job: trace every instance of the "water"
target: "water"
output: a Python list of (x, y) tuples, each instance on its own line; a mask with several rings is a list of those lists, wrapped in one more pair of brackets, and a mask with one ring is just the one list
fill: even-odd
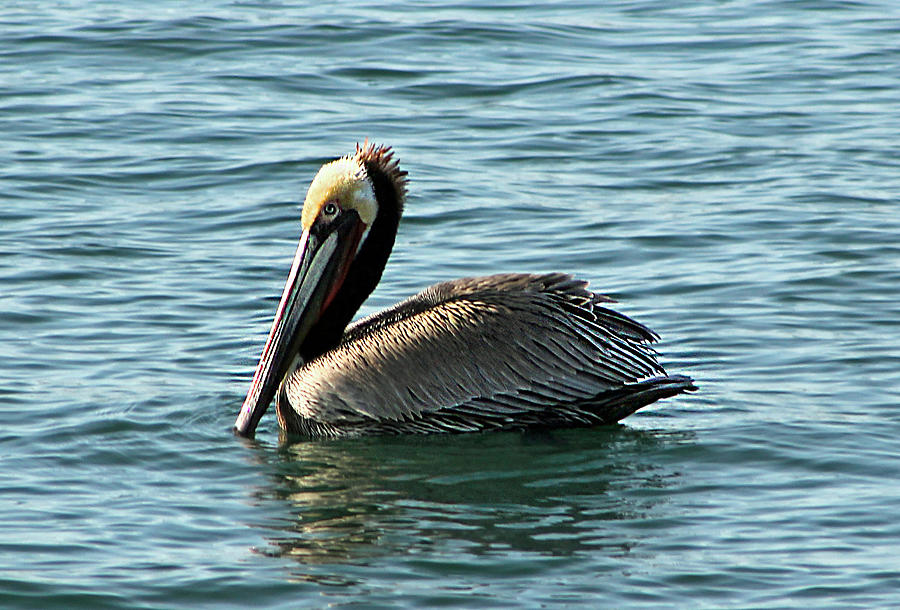
[[(70, 1), (0, 7), (0, 304), (0, 524), (0, 605), (7, 607), (172, 608), (206, 606), (525, 607), (544, 605), (740, 607), (886, 607), (900, 604), (900, 455), (900, 348), (900, 210), (899, 8), (892, 2), (733, 1), (707, 6), (666, 2), (449, 4), (421, 2), (323, 5), (221, 2), (192, 7), (166, 0), (149, 4)], [(395, 251), (381, 285), (361, 313), (371, 313), (437, 280), (489, 272), (565, 270), (586, 278), (663, 335), (663, 361), (670, 371), (694, 375), (702, 392), (656, 405), (611, 428), (552, 433), (281, 443), (271, 413), (253, 443), (234, 439), (229, 432), (269, 325), (298, 236), (299, 202), (317, 166), (365, 137), (392, 144), (412, 178), (411, 197)]]

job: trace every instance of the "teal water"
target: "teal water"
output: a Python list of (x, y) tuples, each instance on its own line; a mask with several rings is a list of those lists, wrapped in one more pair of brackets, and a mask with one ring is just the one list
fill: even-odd
[[(900, 347), (900, 8), (893, 2), (749, 0), (703, 4), (644, 1), (597, 3), (334, 3), (211, 2), (198, 7), (168, 0), (140, 3), (68, 1), (0, 7), (0, 386), (0, 606), (37, 608), (394, 607), (887, 607), (900, 605)], [(663, 364), (697, 379), (702, 391), (648, 408), (615, 427), (537, 435), (504, 434), (283, 444), (270, 413), (253, 443), (229, 434), (270, 322), (299, 233), (299, 204), (318, 165), (366, 137), (393, 145), (413, 181), (405, 220), (383, 282), (361, 313), (371, 313), (443, 278), (506, 271), (568, 271), (584, 277), (662, 335)]]

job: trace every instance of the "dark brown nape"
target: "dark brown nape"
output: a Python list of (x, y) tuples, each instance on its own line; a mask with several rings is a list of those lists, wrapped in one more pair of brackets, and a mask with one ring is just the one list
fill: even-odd
[(374, 290), (379, 282), (393, 247), (403, 209), (406, 191), (407, 173), (401, 170), (397, 161), (393, 159), (393, 152), (388, 147), (365, 144), (361, 147), (357, 144), (356, 157), (365, 167), (373, 186), (378, 207), (377, 215), (362, 246), (353, 261), (341, 288), (318, 322), (313, 326), (300, 348), (300, 355), (306, 363), (333, 348), (339, 343), (345, 329), (363, 303)]
[(377, 146), (366, 142), (361, 146), (357, 143), (355, 157), (366, 169), (375, 188), (379, 204), (383, 201), (379, 195), (379, 185), (383, 189), (385, 197), (391, 193), (395, 202), (398, 216), (402, 215), (407, 190), (408, 178), (408, 173), (400, 169), (398, 160), (394, 159), (392, 148), (385, 146)]

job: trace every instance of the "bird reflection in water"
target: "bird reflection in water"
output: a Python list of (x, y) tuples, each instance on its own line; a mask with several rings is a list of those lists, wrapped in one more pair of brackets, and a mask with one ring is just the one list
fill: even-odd
[[(376, 437), (282, 445), (273, 457), (273, 485), (264, 496), (291, 503), (293, 515), (261, 553), (292, 558), (308, 567), (294, 574), (295, 578), (333, 583), (351, 582), (360, 575), (346, 566), (360, 566), (377, 557), (417, 558), (422, 561), (450, 561), (478, 555), (479, 565), (514, 554), (526, 561), (550, 557), (572, 557), (582, 552), (627, 555), (644, 534), (640, 523), (656, 518), (670, 480), (678, 474), (655, 464), (655, 455), (671, 444), (690, 440), (690, 434), (647, 432), (616, 425), (610, 428), (521, 434), (507, 433), (458, 437)], [(332, 568), (309, 569), (325, 563)]]

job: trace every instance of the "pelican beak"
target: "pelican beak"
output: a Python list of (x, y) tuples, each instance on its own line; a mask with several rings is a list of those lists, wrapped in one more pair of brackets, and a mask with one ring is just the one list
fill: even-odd
[(300, 349), (303, 341), (340, 289), (355, 255), (365, 227), (354, 210), (348, 210), (330, 224), (315, 223), (311, 228), (303, 231), (277, 311), (249, 390), (234, 425), (234, 434), (251, 437), (284, 378), (300, 364)]

